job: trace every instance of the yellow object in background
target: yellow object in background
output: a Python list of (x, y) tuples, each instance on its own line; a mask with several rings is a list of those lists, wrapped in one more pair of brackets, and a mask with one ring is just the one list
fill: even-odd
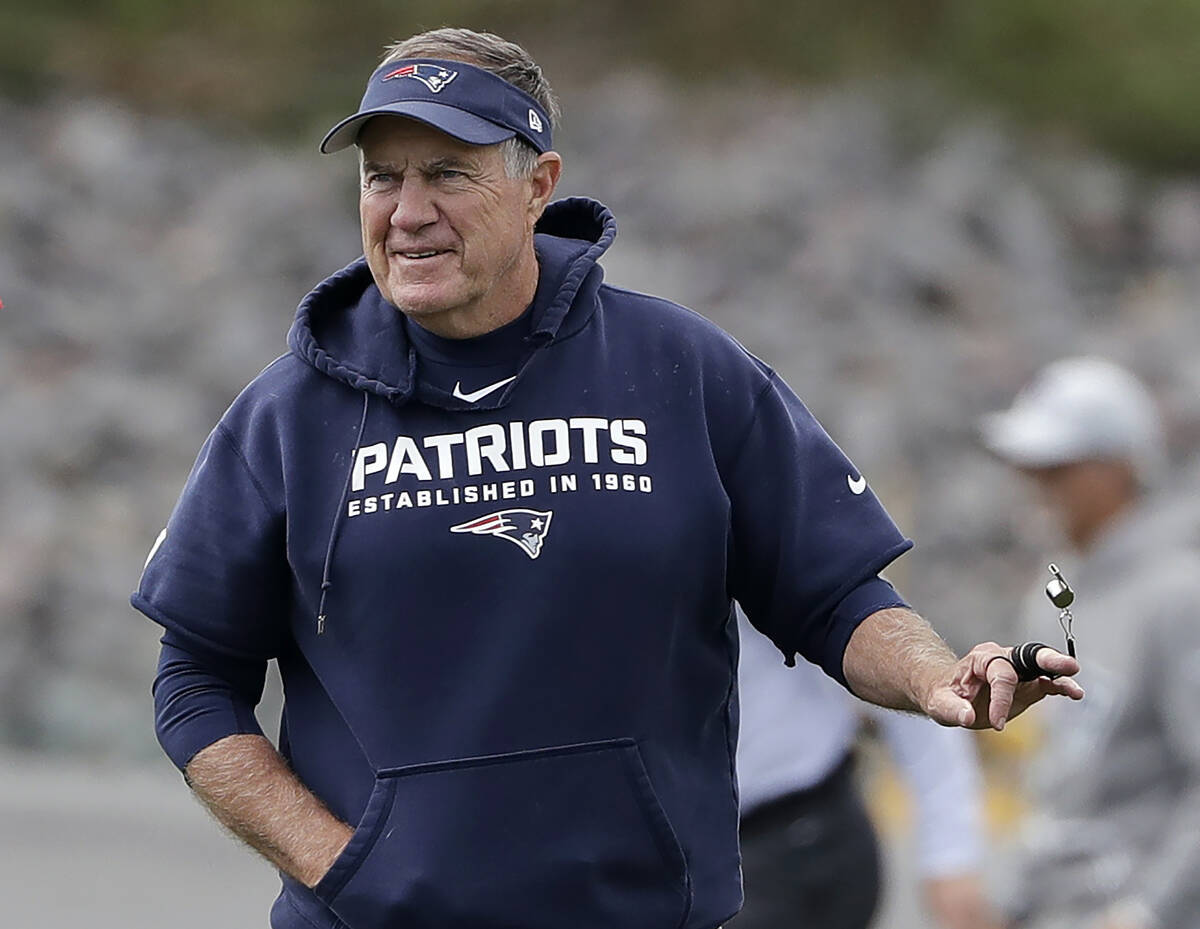
[[(1019, 825), (1028, 808), (1023, 794), (1024, 770), (1045, 735), (1035, 714), (1025, 714), (1009, 723), (1003, 732), (985, 731), (973, 733), (984, 783), (983, 798), (985, 822), (990, 833), (1008, 834)], [(859, 774), (870, 813), (877, 827), (884, 836), (893, 837), (912, 827), (913, 817), (912, 803), (908, 788), (885, 748), (867, 726), (858, 742)]]

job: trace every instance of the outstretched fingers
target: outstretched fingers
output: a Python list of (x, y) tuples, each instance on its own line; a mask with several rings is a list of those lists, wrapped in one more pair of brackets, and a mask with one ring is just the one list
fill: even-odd
[(990, 641), (976, 646), (958, 661), (948, 682), (934, 689), (928, 700), (926, 713), (942, 725), (1003, 730), (1008, 721), (1047, 696), (1065, 696), (1074, 700), (1083, 699), (1084, 691), (1074, 679), (1064, 676), (1050, 678), (1050, 674), (1073, 674), (1079, 669), (1078, 661), (1046, 646), (1037, 652), (1037, 667), (1047, 674), (1030, 681), (1021, 682), (1012, 660), (1013, 649)]
[(1041, 696), (1065, 696), (1073, 700), (1081, 700), (1085, 695), (1084, 689), (1071, 677), (1060, 677), (1054, 679), (1040, 678), (1034, 683), (1038, 685)]
[(968, 657), (973, 674), (981, 676), (989, 692), (988, 707), (988, 721), (997, 731), (1002, 731), (1008, 721), (1045, 697), (1053, 695), (1079, 700), (1085, 696), (1082, 687), (1070, 677), (1050, 677), (1051, 674), (1072, 674), (1080, 669), (1076, 659), (1047, 647), (1039, 649), (1036, 654), (1037, 667), (1047, 674), (1030, 681), (1021, 682), (1011, 659), (1012, 650), (990, 642), (973, 648)]

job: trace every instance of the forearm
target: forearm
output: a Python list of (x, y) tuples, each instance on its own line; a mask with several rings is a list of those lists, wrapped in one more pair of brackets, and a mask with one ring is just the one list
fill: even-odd
[(929, 706), (929, 695), (932, 688), (952, 674), (957, 658), (928, 622), (911, 610), (893, 608), (876, 612), (860, 623), (850, 638), (843, 659), (843, 671), (852, 692), (862, 699), (881, 706), (925, 713)]
[(187, 765), (186, 776), (193, 790), (222, 824), (286, 873), (310, 887), (318, 882), (348, 842), (353, 829), (333, 815), (301, 782), (267, 739), (257, 735), (242, 734), (228, 736), (199, 751)]

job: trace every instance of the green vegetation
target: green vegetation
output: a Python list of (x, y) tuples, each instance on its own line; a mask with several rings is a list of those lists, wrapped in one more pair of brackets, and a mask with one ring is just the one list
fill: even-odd
[(652, 64), (689, 80), (714, 79), (731, 72), (756, 72), (775, 80), (815, 82), (858, 76), (888, 79), (918, 76), (967, 102), (978, 101), (1036, 125), (1065, 129), (1149, 169), (1200, 169), (1200, 99), (1192, 83), (1200, 57), (1200, 3), (1195, 0), (718, 0), (652, 3), (647, 0), (526, 0), (441, 0), (437, 4), (401, 5), (380, 0), (207, 0), (203, 4), (162, 0), (10, 0), (0, 18), (0, 89), (25, 96), (47, 86), (88, 87), (121, 94), (148, 108), (179, 108), (227, 123), (284, 132), (330, 117), (358, 94), (366, 65), (389, 39), (448, 22), (499, 31), (523, 42), (540, 58), (582, 79), (613, 68)]

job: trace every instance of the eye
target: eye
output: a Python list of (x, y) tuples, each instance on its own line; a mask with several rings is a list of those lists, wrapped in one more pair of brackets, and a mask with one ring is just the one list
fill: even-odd
[(392, 179), (392, 175), (384, 172), (369, 172), (364, 177), (364, 185), (369, 186), (379, 186), (385, 184), (390, 183)]
[(466, 177), (466, 172), (458, 169), (447, 168), (445, 169), (441, 169), (438, 173), (439, 177), (446, 180), (456, 180)]

